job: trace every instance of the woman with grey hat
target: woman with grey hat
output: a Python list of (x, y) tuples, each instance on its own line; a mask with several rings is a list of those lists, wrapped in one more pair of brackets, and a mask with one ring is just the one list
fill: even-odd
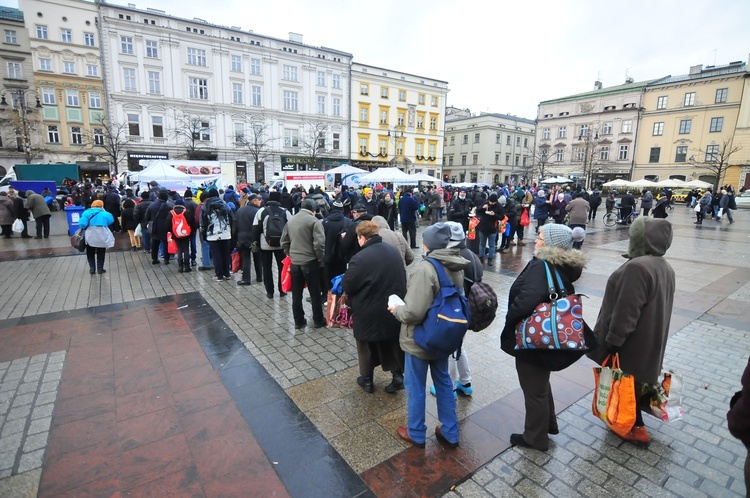
[[(388, 308), (401, 323), (400, 344), (405, 354), (404, 382), (407, 392), (407, 425), (398, 427), (398, 436), (420, 447), (424, 447), (426, 438), (425, 411), (425, 401), (427, 372), (429, 368), (435, 388), (437, 400), (438, 418), (442, 425), (436, 427), (435, 432), (437, 438), (451, 447), (458, 447), (459, 431), (452, 383), (448, 370), (448, 356), (438, 358), (434, 357), (418, 346), (414, 339), (414, 327), (423, 322), (440, 288), (437, 271), (429, 261), (425, 260), (418, 264), (408, 280), (406, 294), (403, 305), (392, 305)], [(459, 289), (463, 284), (463, 268), (469, 262), (459, 255), (459, 247), (449, 247), (451, 236), (451, 229), (447, 224), (440, 222), (426, 228), (422, 234), (423, 251), (443, 265), (447, 275)]]
[[(550, 372), (567, 368), (583, 355), (584, 351), (556, 350), (516, 349), (515, 329), (517, 324), (532, 315), (538, 304), (551, 301), (546, 272), (545, 263), (558, 271), (568, 295), (576, 292), (573, 283), (579, 279), (588, 260), (585, 253), (573, 249), (573, 233), (568, 226), (557, 224), (546, 224), (541, 227), (536, 241), (534, 256), (510, 287), (505, 325), (501, 335), (501, 349), (515, 358), (516, 368), (525, 402), (525, 425), (523, 434), (511, 434), (510, 444), (546, 451), (549, 447), (549, 434), (558, 434), (558, 427), (550, 381)], [(586, 332), (586, 343), (594, 341), (592, 334)]]

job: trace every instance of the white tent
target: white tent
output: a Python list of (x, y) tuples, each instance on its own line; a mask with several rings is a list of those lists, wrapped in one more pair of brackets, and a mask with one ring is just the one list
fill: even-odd
[(573, 183), (573, 180), (565, 177), (561, 177), (558, 176), (556, 177), (549, 178), (540, 182), (543, 184), (554, 184)]
[(359, 177), (360, 184), (364, 184), (381, 182), (404, 183), (412, 182), (411, 177), (397, 168), (391, 167), (393, 168), (379, 168), (368, 174)]
[(131, 178), (135, 177), (136, 181), (147, 183), (153, 181), (161, 182), (162, 181), (183, 181), (190, 182), (190, 175), (184, 173), (176, 169), (165, 162), (159, 160), (151, 163), (146, 169), (131, 175)]
[(358, 168), (348, 165), (344, 164), (332, 169), (325, 171), (326, 174), (342, 174), (363, 173), (367, 173), (367, 170), (362, 169)]
[(417, 173), (409, 175), (409, 176), (412, 181), (417, 182), (425, 182), (438, 183), (442, 183), (442, 180), (429, 175), (425, 173)]
[(700, 180), (693, 180), (684, 184), (684, 187), (697, 188), (705, 189), (714, 187), (713, 186), (713, 184)]
[(640, 180), (629, 182), (629, 185), (634, 187), (649, 188), (653, 188), (658, 186), (655, 182), (644, 179), (640, 179)]
[(459, 183), (454, 183), (450, 184), (451, 186), (461, 188), (474, 188), (472, 187), (477, 186), (481, 187), (485, 186), (489, 187), (490, 185), (486, 183), (478, 182), (463, 182)]
[(657, 186), (661, 187), (674, 188), (678, 188), (682, 187), (686, 184), (683, 180), (675, 179), (666, 179), (656, 183)]
[(603, 184), (604, 187), (626, 187), (630, 185), (630, 184), (631, 183), (626, 180), (622, 179), (616, 179), (609, 182)]

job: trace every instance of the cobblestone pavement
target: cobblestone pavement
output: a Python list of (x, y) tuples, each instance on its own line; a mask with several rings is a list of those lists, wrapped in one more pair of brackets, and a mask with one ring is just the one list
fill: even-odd
[[(750, 325), (745, 310), (750, 298), (750, 272), (747, 246), (750, 229), (745, 210), (735, 213), (735, 225), (706, 221), (702, 227), (693, 226), (691, 212), (678, 206), (668, 217), (675, 227), (675, 240), (667, 256), (678, 275), (675, 305), (665, 367), (680, 371), (686, 379), (685, 419), (671, 424), (646, 419), (654, 440), (648, 451), (623, 443), (608, 433), (590, 413), (591, 367), (586, 361), (558, 377), (553, 387), (557, 405), (564, 408), (560, 416), (561, 430), (548, 454), (508, 448), (506, 432), (518, 432), (523, 423), (523, 404), (512, 360), (500, 351), (498, 337), (502, 314), (491, 329), (467, 336), (466, 346), (471, 363), (475, 396), (459, 399), (458, 409), (462, 423), (462, 443), (496, 438), (507, 446), (476, 449), (475, 458), (453, 457), (430, 441), (427, 455), (442, 464), (426, 473), (428, 462), (398, 441), (394, 427), (403, 422), (405, 394), (366, 396), (356, 387), (356, 348), (350, 331), (338, 329), (294, 331), (290, 297), (267, 299), (262, 285), (241, 286), (213, 282), (211, 272), (177, 273), (176, 265), (154, 267), (143, 253), (122, 250), (107, 252), (106, 275), (89, 276), (84, 256), (72, 255), (60, 212), (53, 217), (53, 237), (47, 240), (9, 240), (0, 245), (0, 270), (7, 287), (0, 297), (0, 321), (197, 292), (244, 345), (262, 367), (371, 487), (387, 473), (396, 485), (390, 491), (376, 490), (382, 496), (446, 495), (451, 496), (732, 496), (744, 493), (742, 470), (746, 449), (727, 433), (725, 418), (729, 398), (737, 388), (750, 346)], [(576, 288), (590, 297), (585, 302), (585, 317), (591, 324), (596, 318), (607, 277), (625, 261), (620, 256), (627, 248), (627, 231), (622, 227), (604, 228), (599, 220), (589, 228), (584, 249), (592, 259)], [(504, 310), (510, 284), (534, 252), (529, 234), (526, 245), (515, 247), (485, 271), (485, 280), (495, 288)], [(20, 496), (21, 478), (40, 471), (18, 472), (26, 449), (19, 445), (11, 447), (13, 465), (3, 443), (0, 447), (0, 477), (17, 471), (17, 475), (0, 481), (0, 496)], [(20, 387), (4, 381), (0, 386), (0, 414), (17, 408), (1, 396)], [(428, 424), (435, 423), (435, 406), (428, 402)], [(0, 342), (0, 349), (7, 354), (16, 346)], [(376, 379), (381, 388), (388, 380), (381, 376)]]

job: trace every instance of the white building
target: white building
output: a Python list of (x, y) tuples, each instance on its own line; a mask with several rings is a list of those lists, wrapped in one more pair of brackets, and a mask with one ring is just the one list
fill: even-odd
[(351, 111), (351, 165), (371, 170), (383, 166), (396, 166), (408, 173), (426, 173), (432, 176), (441, 177), (445, 113), (448, 82), (358, 63), (353, 63), (351, 70), (352, 88)]
[(290, 33), (289, 40), (276, 39), (239, 28), (215, 25), (201, 19), (180, 19), (155, 8), (146, 10), (101, 3), (102, 46), (112, 121), (127, 124), (131, 167), (143, 158), (163, 157), (237, 161), (237, 178), (259, 181), (270, 180), (273, 174), (286, 170), (324, 169), (348, 161), (349, 127), (349, 67), (352, 54), (303, 44), (301, 35)]
[(528, 181), (532, 177), (535, 136), (535, 121), (497, 113), (482, 113), (473, 116), (468, 109), (451, 108), (447, 109), (448, 115), (446, 126), (444, 156), (444, 178), (451, 182), (469, 182), (493, 184)]

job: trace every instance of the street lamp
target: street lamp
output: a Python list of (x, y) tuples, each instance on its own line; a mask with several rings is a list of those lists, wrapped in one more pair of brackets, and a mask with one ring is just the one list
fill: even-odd
[[(20, 145), (24, 154), (26, 163), (31, 164), (31, 146), (30, 125), (28, 115), (33, 113), (37, 110), (43, 109), (39, 96), (36, 92), (19, 89), (17, 90), (7, 90), (0, 95), (0, 106), (3, 111), (9, 111), (18, 117), (20, 126), (16, 126), (20, 141)], [(31, 95), (36, 102), (36, 105), (32, 107), (27, 104), (27, 95)], [(10, 110), (6, 99), (6, 92), (11, 96), (12, 104)]]
[[(396, 168), (399, 164), (399, 157), (405, 157), (402, 150), (400, 155), (398, 148), (399, 140), (404, 138), (403, 126), (396, 125), (389, 129), (387, 133), (388, 141), (393, 140), (394, 144), (394, 156), (391, 161)], [(403, 162), (403, 168), (406, 170), (408, 165), (405, 159)], [(409, 171), (405, 172), (409, 173)]]

